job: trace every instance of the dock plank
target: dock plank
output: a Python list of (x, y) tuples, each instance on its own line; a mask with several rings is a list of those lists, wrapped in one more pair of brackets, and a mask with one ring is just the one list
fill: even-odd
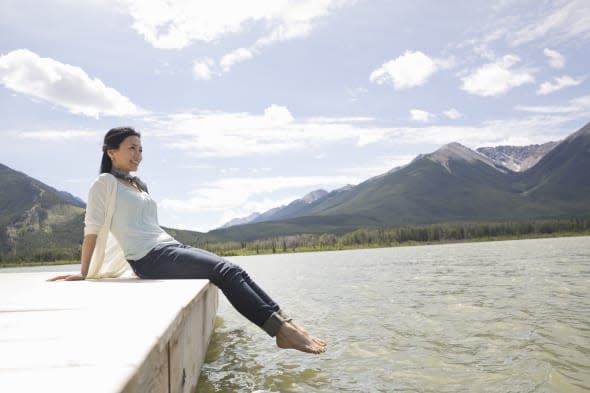
[[(60, 273), (0, 273), (0, 392), (58, 391), (63, 392), (169, 392), (174, 384), (174, 391), (190, 391), (178, 387), (194, 388), (213, 327), (217, 304), (217, 288), (205, 280), (147, 280), (131, 279), (89, 280), (81, 282), (45, 282), (47, 278)], [(181, 370), (184, 370), (184, 385), (174, 382)], [(179, 344), (182, 349), (174, 350)]]

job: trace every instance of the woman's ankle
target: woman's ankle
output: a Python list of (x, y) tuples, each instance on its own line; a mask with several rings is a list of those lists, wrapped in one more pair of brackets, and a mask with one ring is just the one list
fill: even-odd
[(272, 337), (276, 337), (282, 325), (292, 320), (281, 317), (280, 310), (277, 312), (273, 312), (265, 322), (262, 327), (263, 330)]

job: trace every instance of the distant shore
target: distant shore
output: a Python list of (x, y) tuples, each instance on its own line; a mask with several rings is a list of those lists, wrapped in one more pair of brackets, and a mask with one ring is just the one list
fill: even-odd
[[(221, 256), (239, 256), (262, 255), (332, 251), (380, 248), (406, 247), (430, 245), (486, 242), (516, 240), (570, 237), (577, 237), (590, 236), (590, 230), (576, 232), (565, 232), (546, 234), (537, 234), (485, 237), (478, 237), (466, 239), (450, 239), (434, 241), (416, 241), (412, 240), (403, 242), (385, 244), (377, 242), (371, 242), (361, 245), (342, 245), (302, 246), (295, 249), (287, 248), (286, 249), (277, 247), (250, 249), (246, 248), (229, 250), (216, 250), (217, 246), (209, 247), (208, 250), (216, 253)], [(44, 261), (0, 262), (0, 269), (6, 268), (33, 267), (64, 265), (72, 265), (79, 264), (80, 260), (59, 260), (55, 261)]]
[(590, 231), (578, 232), (552, 234), (524, 235), (518, 236), (508, 236), (486, 237), (457, 240), (421, 241), (409, 241), (400, 243), (390, 244), (371, 243), (364, 245), (309, 247), (299, 247), (294, 251), (289, 249), (285, 250), (261, 249), (257, 252), (252, 250), (232, 250), (228, 252), (220, 251), (217, 255), (224, 256), (239, 256), (262, 255), (292, 253), (304, 253), (311, 252), (334, 251), (363, 249), (382, 248), (407, 247), (431, 245), (470, 243), (533, 239), (555, 238), (566, 237), (579, 237), (590, 236)]

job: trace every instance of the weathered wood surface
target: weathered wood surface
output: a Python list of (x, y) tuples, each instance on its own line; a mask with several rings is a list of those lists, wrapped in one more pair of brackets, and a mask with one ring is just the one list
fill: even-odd
[(217, 288), (205, 280), (145, 280), (133, 279), (91, 280), (80, 282), (45, 282), (47, 278), (61, 273), (0, 273), (0, 392), (77, 392), (124, 393), (139, 392), (191, 392), (197, 384), (199, 373), (213, 329), (218, 297)]

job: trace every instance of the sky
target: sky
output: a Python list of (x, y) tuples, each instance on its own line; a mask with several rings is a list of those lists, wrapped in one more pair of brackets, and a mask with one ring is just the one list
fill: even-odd
[(284, 205), (316, 189), (332, 190), (364, 181), (455, 141), (469, 147), (536, 144), (563, 139), (590, 121), (590, 1), (584, 0), (461, 0), (249, 0), (188, 1), (184, 0), (0, 0), (0, 163), (86, 200), (90, 184), (98, 174), (103, 136), (113, 126), (131, 126), (141, 132), (144, 156), (137, 175), (148, 183), (152, 197), (158, 202), (160, 225), (206, 232), (236, 218)]

